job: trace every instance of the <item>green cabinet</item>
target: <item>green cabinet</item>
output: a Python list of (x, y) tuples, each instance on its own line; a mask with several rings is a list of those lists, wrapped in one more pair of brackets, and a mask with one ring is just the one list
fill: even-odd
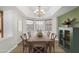
[(66, 52), (72, 52), (76, 53), (79, 52), (79, 28), (75, 28), (69, 27), (70, 28), (59, 27), (59, 46), (63, 48), (65, 51)]

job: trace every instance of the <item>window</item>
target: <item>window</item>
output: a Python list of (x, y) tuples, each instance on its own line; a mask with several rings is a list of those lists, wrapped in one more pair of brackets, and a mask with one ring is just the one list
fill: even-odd
[(26, 23), (27, 31), (31, 32), (29, 31), (34, 31), (34, 26), (33, 21), (30, 20), (26, 20)]
[(3, 36), (3, 13), (4, 12), (0, 11), (0, 38), (4, 37)]
[(52, 31), (52, 26), (51, 21), (38, 21), (26, 20), (26, 27), (27, 31)]
[(44, 25), (44, 21), (35, 21), (35, 30), (37, 31), (41, 31), (39, 30), (43, 31), (45, 27)]
[(45, 31), (52, 31), (52, 21), (50, 19), (49, 21), (45, 21)]

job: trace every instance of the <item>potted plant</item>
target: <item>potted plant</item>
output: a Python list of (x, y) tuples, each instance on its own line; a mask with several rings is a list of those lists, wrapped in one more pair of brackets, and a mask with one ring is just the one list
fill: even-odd
[(43, 35), (43, 33), (42, 32), (38, 32), (37, 35), (38, 37), (42, 37)]
[(73, 26), (74, 22), (75, 24), (76, 18), (73, 18), (72, 20), (68, 18), (68, 19), (64, 21), (63, 25), (67, 25), (65, 26), (69, 27)]

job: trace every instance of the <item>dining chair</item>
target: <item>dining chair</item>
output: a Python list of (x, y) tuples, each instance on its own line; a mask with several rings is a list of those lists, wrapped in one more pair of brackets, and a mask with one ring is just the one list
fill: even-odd
[(50, 32), (47, 32), (47, 36), (49, 37), (50, 36)]
[[(53, 49), (54, 53), (55, 51), (55, 40), (57, 36), (58, 35), (56, 35), (53, 33), (51, 33), (51, 37)], [(51, 48), (52, 50), (52, 47)]]
[(31, 36), (31, 32), (27, 32), (29, 39)]
[(27, 38), (26, 34), (24, 34), (20, 36), (22, 40), (23, 50), (23, 52), (27, 51), (27, 47), (28, 49), (30, 45), (29, 44), (27, 40)]

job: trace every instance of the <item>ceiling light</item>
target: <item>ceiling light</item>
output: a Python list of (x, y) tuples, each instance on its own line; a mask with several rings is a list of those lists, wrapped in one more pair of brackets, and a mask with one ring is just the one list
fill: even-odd
[(41, 8), (41, 6), (38, 6), (38, 7), (34, 12), (37, 16), (41, 17), (41, 16), (45, 15), (45, 13), (44, 9)]

